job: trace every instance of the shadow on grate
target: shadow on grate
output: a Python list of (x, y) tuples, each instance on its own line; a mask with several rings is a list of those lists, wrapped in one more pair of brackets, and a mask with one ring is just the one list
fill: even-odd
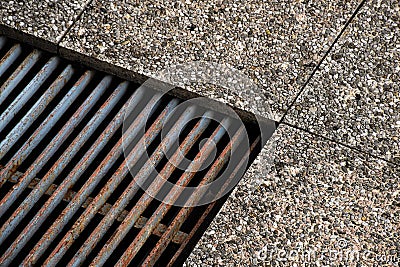
[[(228, 196), (240, 168), (247, 168), (261, 149), (260, 129), (257, 124), (249, 122), (243, 127), (230, 123), (223, 127), (218, 121), (235, 120), (215, 111), (216, 121), (205, 116), (191, 117), (190, 110), (195, 109), (198, 114), (206, 114), (211, 111), (201, 106), (189, 106), (182, 110), (176, 109), (184, 100), (146, 88), (146, 93), (140, 86), (100, 72), (95, 71), (9, 39), (0, 36), (0, 141), (0, 262), (1, 266), (28, 265), (66, 265), (173, 266), (182, 264)], [(198, 201), (210, 195), (218, 196), (217, 200), (199, 205), (172, 205), (164, 200), (180, 201), (186, 203), (194, 199), (193, 195), (186, 196), (170, 185), (197, 187), (216, 181), (221, 173), (228, 173), (228, 179), (219, 186), (195, 193)], [(250, 143), (248, 149), (240, 149), (240, 144), (244, 142), (244, 134)], [(171, 164), (171, 159), (182, 161), (181, 165)], [(232, 151), (240, 156), (235, 160), (230, 156)], [(155, 180), (160, 173), (166, 179), (161, 181)], [(229, 161), (233, 161), (235, 168), (227, 168)], [(178, 143), (179, 151), (173, 147), (174, 142)], [(229, 192), (219, 196), (223, 189)], [(127, 132), (122, 128), (128, 124)], [(189, 160), (183, 163), (182, 157)]]

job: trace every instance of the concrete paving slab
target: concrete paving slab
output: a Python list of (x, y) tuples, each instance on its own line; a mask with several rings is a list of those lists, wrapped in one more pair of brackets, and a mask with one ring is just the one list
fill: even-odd
[(253, 164), (211, 224), (193, 252), (186, 261), (185, 266), (397, 266), (400, 262), (400, 169), (390, 163), (350, 149), (332, 142), (317, 138), (313, 135), (288, 126), (280, 126), (275, 134), (276, 149), (274, 163), (268, 175), (260, 175), (265, 167), (269, 143)]
[(290, 111), (285, 121), (340, 142), (386, 159), (396, 163), (400, 163), (400, 24), (400, 1), (392, 0), (376, 1), (368, 1), (346, 31), (308, 86)]
[(58, 43), (67, 30), (72, 24), (90, 0), (81, 1), (77, 0), (58, 1), (54, 0), (29, 0), (25, 1), (17, 0), (11, 1), (0, 1), (0, 33), (34, 44), (52, 52), (56, 52)]
[[(157, 72), (173, 65), (190, 61), (209, 61), (228, 65), (239, 70), (256, 82), (261, 89), (258, 97), (266, 97), (272, 109), (272, 115), (258, 112), (278, 121), (298, 93), (302, 85), (356, 8), (360, 0), (286, 1), (261, 1), (257, 0), (223, 1), (169, 1), (159, 0), (155, 1), (95, 0), (83, 14), (82, 18), (75, 24), (60, 45), (60, 53), (64, 56), (95, 65), (99, 68), (121, 75), (125, 78), (141, 81), (145, 76), (154, 77)], [(241, 99), (217, 88), (187, 84), (186, 88), (200, 94), (224, 101), (240, 108), (246, 109), (246, 103), (250, 97)]]

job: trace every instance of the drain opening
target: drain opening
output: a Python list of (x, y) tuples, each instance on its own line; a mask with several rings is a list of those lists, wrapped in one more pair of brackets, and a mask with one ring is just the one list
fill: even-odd
[[(156, 155), (165, 141), (159, 124), (168, 117), (169, 110), (183, 101), (173, 96), (165, 95), (158, 101), (152, 102), (153, 96), (139, 98), (140, 85), (126, 82), (116, 77), (94, 71), (4, 37), (0, 37), (0, 134), (1, 139), (0, 152), (0, 265), (6, 265), (103, 265), (116, 264), (134, 266), (174, 266), (181, 265), (227, 198), (229, 194), (209, 204), (196, 207), (169, 206), (159, 200), (170, 197), (171, 189), (161, 183), (156, 190), (156, 198), (150, 198), (145, 190), (153, 188), (153, 180), (157, 172), (162, 172), (169, 168), (169, 159), (162, 153), (153, 170), (147, 170), (148, 156)], [(194, 160), (208, 145), (201, 140), (213, 138), (219, 131), (219, 123), (212, 120), (202, 127), (203, 117), (187, 121), (177, 138), (179, 145), (189, 141), (186, 151), (187, 159)], [(144, 126), (148, 145), (145, 151), (138, 152), (137, 146), (143, 137), (139, 132), (129, 140), (129, 151), (134, 153), (131, 173), (125, 168), (127, 157), (123, 155), (122, 142), (124, 116), (128, 109), (128, 98), (136, 101), (132, 120)], [(225, 132), (219, 137), (215, 147), (216, 159), (207, 167), (194, 173), (187, 182), (186, 186), (196, 186), (206, 183), (206, 178), (226, 171), (227, 158), (218, 165), (218, 158), (223, 158), (233, 141)], [(243, 162), (238, 158), (235, 164), (247, 168), (262, 148), (259, 126), (250, 122), (245, 125), (250, 141), (250, 150), (234, 152), (250, 158), (250, 162)], [(174, 184), (187, 174), (185, 170), (191, 164), (187, 163), (182, 169), (174, 168), (169, 172), (168, 181)], [(145, 173), (145, 181), (142, 188), (135, 185), (135, 177)], [(147, 109), (153, 111), (148, 120), (140, 122), (140, 117)], [(195, 140), (189, 140), (195, 130), (200, 128)], [(211, 188), (207, 193), (218, 194), (218, 190)], [(199, 106), (194, 108), (206, 113), (207, 109)], [(168, 130), (174, 132), (176, 120)], [(217, 114), (223, 120), (225, 115)]]

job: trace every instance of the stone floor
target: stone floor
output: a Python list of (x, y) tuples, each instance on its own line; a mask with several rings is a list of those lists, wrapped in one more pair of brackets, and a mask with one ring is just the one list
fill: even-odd
[[(400, 246), (400, 192), (399, 187), (400, 175), (399, 168), (392, 164), (364, 153), (360, 153), (336, 143), (328, 141), (309, 133), (285, 125), (278, 128), (273, 141), (277, 144), (273, 165), (266, 175), (260, 176), (265, 165), (262, 160), (255, 162), (251, 171), (247, 173), (211, 225), (185, 265), (190, 266), (297, 266), (347, 266), (370, 266), (373, 262), (381, 266), (397, 266)], [(396, 257), (396, 262), (391, 265), (387, 258)]]
[[(160, 77), (160, 72), (191, 61), (215, 62), (239, 70), (257, 86), (253, 94), (243, 94), (216, 86), (187, 84), (181, 85), (188, 90), (279, 121), (280, 126), (221, 210), (186, 262), (188, 266), (399, 266), (400, 254), (400, 5), (398, 0), (262, 1), (224, 1), (220, 0), (190, 1), (88, 0), (84, 1), (66, 0), (60, 1), (45, 0), (41, 1), (9, 1), (0, 3), (0, 32), (38, 45), (42, 48), (133, 80), (142, 80), (148, 77)], [(261, 108), (270, 105), (270, 113)], [(273, 155), (269, 154), (271, 146), (275, 146)]]
[(31, 0), (25, 1), (0, 1), (0, 23), (2, 31), (9, 35), (14, 35), (18, 38), (22, 38), (31, 42), (39, 45), (43, 48), (52, 52), (56, 51), (58, 44), (65, 35), (67, 31), (75, 22), (79, 14), (83, 12), (87, 4), (91, 0), (81, 1), (77, 0), (55, 1), (50, 0), (42, 1)]
[(367, 3), (359, 12), (353, 22), (349, 25), (328, 56), (305, 89), (289, 111), (285, 121), (336, 141), (399, 164), (400, 160), (400, 48), (400, 1), (373, 1)]

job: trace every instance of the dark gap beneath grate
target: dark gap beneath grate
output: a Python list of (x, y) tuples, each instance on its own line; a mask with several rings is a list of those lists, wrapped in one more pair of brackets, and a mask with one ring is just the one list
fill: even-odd
[[(8, 192), (12, 187), (13, 185), (14, 184), (8, 181), (3, 185), (3, 186), (0, 191), (0, 199), (2, 199)], [(0, 217), (0, 223), (2, 222)]]
[(101, 220), (103, 216), (96, 214), (89, 224), (85, 229), (79, 236), (78, 238), (74, 240), (75, 246), (71, 246), (67, 251), (63, 257), (61, 259), (58, 264), (61, 266), (67, 266), (68, 263), (78, 250), (84, 243), (85, 241), (90, 235), (92, 231), (90, 230), (95, 229), (95, 228)]
[[(98, 184), (90, 195), (92, 198), (96, 197), (107, 182), (112, 176), (118, 168), (123, 162), (124, 161), (124, 157), (125, 156), (121, 155), (118, 160), (114, 163), (103, 179), (100, 180), (99, 184)], [(98, 157), (98, 161), (94, 160), (93, 162), (86, 171), (81, 177), (82, 177), (75, 185), (73, 190), (77, 191), (83, 186), (87, 179), (95, 170), (101, 162), (102, 158), (101, 155), (105, 156), (101, 152)], [(109, 203), (113, 205), (115, 201), (106, 201)], [(118, 189), (114, 192), (117, 194), (121, 192)], [(116, 135), (116, 139), (121, 137), (117, 135)], [(109, 150), (107, 147), (104, 149), (107, 149), (107, 154)]]
[(156, 244), (159, 239), (157, 236), (151, 235), (140, 250), (139, 251), (137, 255), (131, 262), (128, 266), (131, 267), (137, 266), (142, 264), (145, 258), (151, 250)]
[(85, 266), (89, 266), (89, 265), (94, 259), (104, 245), (107, 241), (113, 234), (117, 229), (120, 224), (120, 222), (114, 222), (110, 228), (105, 234), (104, 236), (93, 250), (88, 256), (86, 260), (84, 261), (82, 265)]
[(194, 211), (190, 214), (188, 218), (183, 224), (181, 227), (181, 231), (185, 231), (183, 232), (188, 233), (191, 231), (206, 208), (206, 206), (205, 205), (201, 205), (203, 206), (195, 207)]
[(161, 255), (159, 259), (155, 264), (154, 266), (158, 266), (161, 267), (166, 265), (164, 264), (170, 261), (171, 254), (170, 256), (170, 253), (172, 251), (176, 251), (179, 249), (179, 245), (174, 243), (170, 243), (165, 250), (165, 252), (161, 254)]
[(130, 244), (137, 235), (139, 233), (139, 229), (133, 227), (122, 241), (117, 247), (115, 251), (105, 263), (104, 266), (114, 266), (119, 259), (129, 246)]

